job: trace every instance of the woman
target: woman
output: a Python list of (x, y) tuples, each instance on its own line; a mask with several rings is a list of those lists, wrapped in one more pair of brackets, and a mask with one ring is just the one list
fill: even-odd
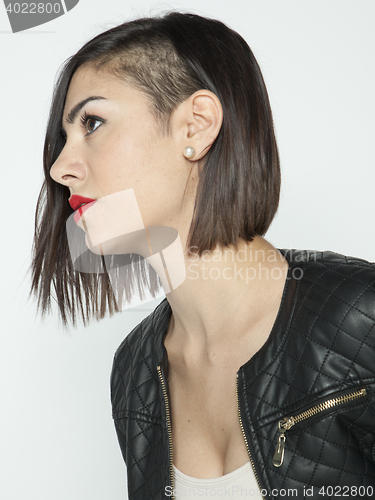
[[(136, 261), (142, 270), (136, 280), (140, 292), (145, 282), (153, 295), (161, 283), (168, 297), (126, 337), (115, 354), (111, 379), (111, 395), (116, 431), (127, 468), (129, 499), (155, 499), (194, 496), (244, 496), (316, 498), (338, 495), (372, 499), (375, 485), (375, 459), (374, 264), (335, 253), (275, 249), (264, 237), (278, 207), (280, 184), (279, 160), (267, 91), (258, 64), (244, 39), (220, 22), (195, 15), (173, 12), (163, 17), (136, 19), (96, 36), (65, 64), (56, 86), (46, 137), (44, 154), (45, 184), (39, 201), (36, 227), (33, 287), (43, 311), (48, 309), (53, 282), (63, 321), (75, 320), (78, 311), (84, 320), (118, 310), (122, 292), (128, 299), (133, 289), (117, 272), (123, 267), (134, 269)], [(173, 238), (154, 228), (171, 229)]]

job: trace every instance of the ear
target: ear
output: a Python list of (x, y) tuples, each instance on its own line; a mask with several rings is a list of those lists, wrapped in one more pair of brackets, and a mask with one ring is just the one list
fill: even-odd
[(219, 133), (222, 124), (223, 114), (221, 103), (217, 96), (212, 92), (206, 89), (202, 89), (197, 91), (193, 94), (181, 104), (178, 110), (179, 118), (179, 140), (182, 152), (187, 145), (193, 147), (195, 151), (195, 155), (188, 160), (195, 161), (204, 157), (210, 148)]

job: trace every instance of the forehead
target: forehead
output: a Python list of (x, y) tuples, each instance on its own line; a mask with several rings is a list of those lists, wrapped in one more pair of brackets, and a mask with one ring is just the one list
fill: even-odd
[(97, 70), (88, 66), (77, 68), (73, 76), (69, 86), (66, 98), (64, 110), (64, 116), (65, 118), (73, 106), (91, 96), (99, 96), (112, 101), (129, 105), (129, 104), (147, 107), (148, 103), (144, 94), (129, 83), (127, 83), (105, 70)]

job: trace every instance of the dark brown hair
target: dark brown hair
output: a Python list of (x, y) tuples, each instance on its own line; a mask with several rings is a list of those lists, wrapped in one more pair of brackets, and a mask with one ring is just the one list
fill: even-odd
[[(128, 81), (146, 93), (152, 105), (152, 111), (164, 134), (169, 134), (169, 120), (175, 107), (199, 89), (208, 89), (217, 95), (223, 107), (223, 123), (218, 135), (201, 164), (194, 212), (187, 243), (188, 248), (194, 247), (199, 256), (206, 250), (237, 244), (240, 239), (251, 242), (256, 235), (265, 235), (278, 208), (280, 185), (280, 168), (271, 110), (266, 87), (258, 64), (249, 46), (241, 36), (220, 21), (189, 13), (170, 12), (162, 16), (137, 19), (120, 25), (96, 36), (65, 62), (55, 86), (44, 145), (44, 168), (45, 180), (37, 203), (32, 269), (32, 293), (38, 297), (38, 305), (43, 314), (50, 309), (53, 284), (54, 293), (63, 322), (67, 323), (68, 317), (74, 325), (78, 311), (85, 322), (92, 316), (100, 318), (119, 309), (107, 275), (103, 272), (85, 274), (74, 269), (69, 253), (66, 231), (66, 220), (73, 213), (68, 203), (69, 189), (53, 181), (48, 172), (64, 147), (65, 140), (61, 133), (62, 116), (69, 84), (74, 73), (80, 66), (88, 64), (98, 69), (105, 69)], [(162, 284), (153, 269), (133, 254), (132, 258), (141, 271), (138, 287), (147, 286), (153, 296)], [(130, 292), (127, 287), (125, 291), (127, 297)]]

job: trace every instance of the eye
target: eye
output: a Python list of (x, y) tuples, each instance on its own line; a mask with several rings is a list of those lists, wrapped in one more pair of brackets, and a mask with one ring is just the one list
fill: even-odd
[(85, 112), (84, 113), (81, 117), (81, 122), (82, 126), (86, 129), (87, 133), (86, 135), (90, 135), (96, 130), (100, 127), (101, 124), (105, 122), (105, 120), (97, 116), (89, 115)]

